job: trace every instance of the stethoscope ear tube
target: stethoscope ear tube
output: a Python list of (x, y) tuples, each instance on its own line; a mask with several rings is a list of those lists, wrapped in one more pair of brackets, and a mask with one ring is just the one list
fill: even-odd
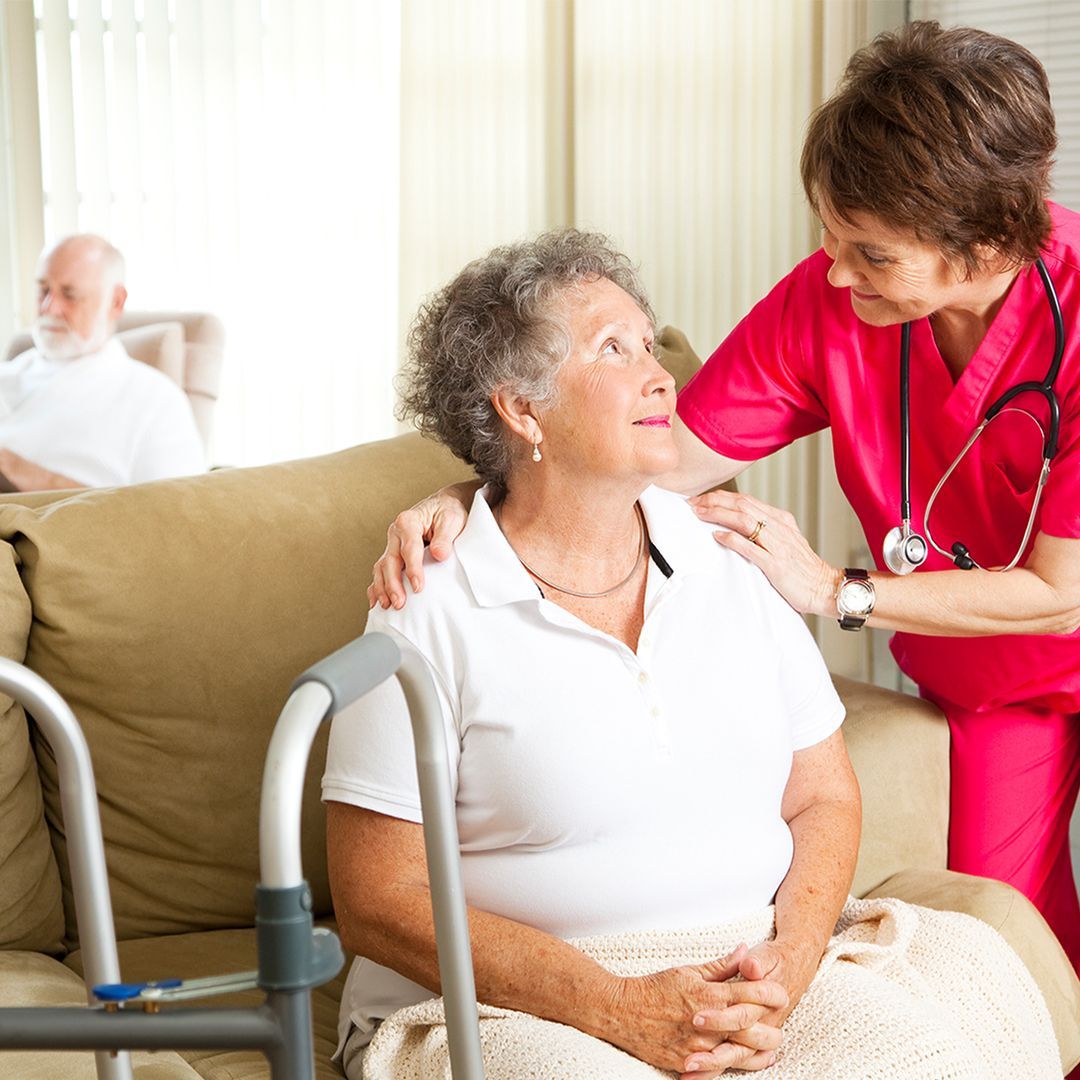
[(890, 530), (886, 536), (883, 547), (883, 557), (887, 567), (896, 575), (905, 575), (911, 573), (925, 562), (928, 552), (926, 541), (919, 534), (912, 532), (910, 524), (910, 426), (909, 407), (910, 385), (910, 347), (911, 323), (905, 322), (901, 327), (899, 386), (900, 406), (900, 464), (901, 472), (900, 483), (901, 525)]
[(900, 422), (901, 430), (900, 453), (901, 483), (901, 522), (910, 522), (910, 405), (909, 401), (910, 383), (910, 346), (911, 326), (910, 322), (904, 322), (901, 327), (900, 366)]

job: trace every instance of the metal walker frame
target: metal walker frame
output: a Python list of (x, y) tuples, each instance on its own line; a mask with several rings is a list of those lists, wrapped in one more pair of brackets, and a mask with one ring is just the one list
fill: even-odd
[[(129, 1050), (256, 1049), (267, 1055), (272, 1080), (314, 1080), (310, 992), (338, 974), (345, 960), (337, 935), (313, 926), (311, 892), (302, 875), (300, 830), (303, 783), (312, 744), (321, 724), (392, 675), (398, 677), (408, 705), (413, 731), (442, 990), (445, 1001), (451, 1069), (455, 1080), (483, 1080), (474, 980), (453, 797), (441, 710), (427, 666), (420, 655), (374, 632), (356, 640), (314, 665), (297, 679), (276, 724), (265, 759), (259, 821), (260, 881), (256, 888), (257, 971), (208, 978), (125, 985), (121, 981), (96, 789), (88, 745), (71, 709), (51, 686), (23, 665), (0, 657), (0, 690), (26, 707), (51, 745), (57, 762), (77, 921), (90, 1007), (0, 1007), (0, 1050), (94, 1050), (99, 1080), (132, 1080)], [(160, 1011), (163, 1004), (258, 986), (266, 994), (265, 1002), (254, 1008), (203, 1008)]]

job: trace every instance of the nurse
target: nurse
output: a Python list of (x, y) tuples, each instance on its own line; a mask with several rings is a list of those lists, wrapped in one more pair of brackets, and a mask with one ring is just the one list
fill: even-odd
[[(1047, 200), (1056, 133), (1045, 71), (1033, 55), (1013, 42), (977, 30), (917, 22), (879, 38), (852, 57), (840, 86), (810, 121), (801, 161), (804, 189), (822, 224), (822, 248), (793, 269), (735, 328), (678, 398), (680, 467), (666, 485), (688, 494), (703, 492), (800, 437), (830, 427), (838, 478), (863, 527), (877, 567), (831, 567), (813, 551), (790, 514), (742, 493), (712, 492), (693, 500), (698, 514), (721, 527), (716, 539), (757, 565), (796, 610), (837, 619), (843, 629), (890, 628), (896, 662), (946, 714), (951, 732), (950, 868), (1008, 881), (1036, 903), (1080, 971), (1080, 905), (1072, 876), (1068, 832), (1080, 777), (1080, 216)], [(372, 603), (403, 605), (402, 567), (416, 590), (422, 585), (422, 535), (439, 558), (460, 529), (465, 514), (452, 489), (398, 516), (369, 592)], [(1044, 394), (1023, 392), (996, 416), (941, 487), (927, 523), (926, 504), (992, 403), (1014, 384), (1043, 381), (1055, 355), (1055, 327), (1039, 257), (1061, 306), (1065, 346), (1054, 386), (1060, 409), (1059, 440), (1028, 538), (1024, 537), (1037, 489), (1052, 412)], [(910, 517), (912, 530), (939, 543), (914, 572), (896, 576), (887, 568), (882, 545), (901, 520), (900, 350), (904, 323), (910, 335)]]

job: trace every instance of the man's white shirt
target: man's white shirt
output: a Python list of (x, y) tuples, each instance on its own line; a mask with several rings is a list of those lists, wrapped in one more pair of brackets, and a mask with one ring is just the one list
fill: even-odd
[(71, 360), (50, 360), (33, 348), (0, 366), (0, 445), (43, 467), (87, 486), (113, 486), (204, 472), (204, 450), (187, 397), (166, 375), (130, 357), (115, 336), (96, 352)]
[[(426, 588), (400, 611), (373, 609), (366, 625), (420, 651), (432, 671), (445, 717), (467, 902), (563, 938), (612, 932), (713, 925), (768, 905), (790, 866), (793, 841), (780, 809), (794, 751), (819, 743), (839, 727), (844, 711), (807, 627), (754, 566), (718, 545), (680, 497), (652, 487), (640, 497), (657, 558), (650, 559), (643, 626), (637, 652), (543, 598), (502, 534), (481, 491), (450, 560), (425, 564)], [(322, 796), (417, 823), (421, 817), (409, 721), (400, 687), (391, 679), (333, 721)], [(342, 1039), (353, 1024), (367, 1032), (390, 1011), (431, 994), (388, 969), (359, 959), (349, 977), (342, 1008)]]

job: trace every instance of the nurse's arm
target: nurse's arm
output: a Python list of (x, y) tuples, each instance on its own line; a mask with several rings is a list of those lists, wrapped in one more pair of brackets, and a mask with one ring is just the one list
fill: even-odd
[[(1066, 539), (1039, 533), (1027, 565), (1002, 573), (979, 570), (953, 570), (916, 573), (903, 578), (879, 571), (872, 574), (878, 601), (868, 624), (887, 629), (939, 636), (977, 636), (1003, 634), (1071, 634), (1080, 628), (1080, 539)], [(835, 594), (820, 613), (836, 617)]]
[(726, 457), (713, 450), (692, 431), (676, 414), (672, 419), (672, 432), (679, 455), (679, 466), (656, 481), (659, 486), (684, 495), (692, 496), (708, 490), (735, 477), (753, 462), (746, 460), (739, 460)]
[[(787, 992), (772, 978), (755, 983), (735, 979), (746, 946), (720, 961), (658, 972), (646, 977), (618, 978), (562, 940), (521, 923), (470, 906), (468, 916), (478, 1001), (566, 1023), (615, 1045), (661, 1069), (679, 1072), (688, 1056), (721, 1045), (715, 1052), (725, 1068), (760, 1069), (766, 1067), (779, 1041), (775, 1027), (760, 1018), (788, 1005)], [(335, 912), (342, 941), (349, 951), (391, 968), (431, 991), (439, 992), (439, 971), (421, 825), (334, 801), (327, 803), (328, 864)], [(738, 1004), (739, 1027), (708, 1034), (693, 1027), (692, 1018), (700, 1010), (722, 1011)]]
[[(1009, 634), (1070, 634), (1080, 628), (1080, 539), (1066, 539), (1039, 533), (1026, 565), (1006, 572), (967, 570), (918, 571), (903, 577), (875, 570), (870, 576), (875, 586), (876, 604), (866, 625), (932, 636), (983, 636)], [(761, 569), (778, 592), (797, 612), (838, 619), (836, 597), (844, 573), (819, 557), (802, 534), (793, 515), (747, 494), (715, 491), (691, 504), (703, 519), (722, 526), (726, 530), (715, 534), (718, 543), (738, 552)], [(764, 523), (753, 544), (749, 539), (759, 522)]]

